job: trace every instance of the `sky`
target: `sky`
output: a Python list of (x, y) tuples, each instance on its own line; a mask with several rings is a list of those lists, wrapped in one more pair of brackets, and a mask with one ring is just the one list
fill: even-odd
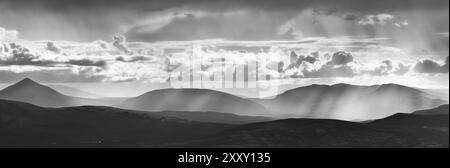
[[(427, 88), (448, 88), (449, 24), (449, 0), (443, 0), (278, 0), (118, 0), (93, 0), (89, 1), (61, 0), (1, 0), (0, 6), (0, 86), (15, 82), (27, 76), (42, 83), (60, 83), (92, 90), (93, 86), (105, 86), (102, 88), (127, 88), (131, 85), (140, 88), (169, 85), (171, 75), (185, 72), (188, 67), (195, 67), (190, 72), (209, 77), (220, 71), (248, 67), (248, 62), (258, 62), (258, 68), (253, 72), (247, 69), (247, 74), (243, 81), (247, 83), (250, 77), (260, 71), (281, 82), (276, 84), (297, 86), (317, 83), (324, 84), (346, 83), (364, 85), (391, 83)], [(111, 92), (115, 96), (125, 96), (139, 94), (128, 90), (127, 92)]]

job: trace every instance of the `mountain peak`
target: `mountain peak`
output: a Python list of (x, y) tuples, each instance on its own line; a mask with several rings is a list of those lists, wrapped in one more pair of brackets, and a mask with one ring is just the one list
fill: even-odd
[(9, 86), (2, 90), (0, 90), (0, 98), (3, 99), (16, 101), (25, 102), (40, 106), (49, 107), (60, 107), (64, 106), (69, 103), (65, 102), (70, 98), (63, 95), (51, 88), (47, 86), (38, 83), (34, 81), (29, 78), (26, 78), (22, 80), (10, 86)]
[(17, 83), (38, 83), (29, 78), (25, 78), (19, 82)]
[(0, 96), (6, 94), (17, 94), (21, 93), (25, 94), (21, 96), (31, 95), (35, 93), (49, 93), (54, 94), (58, 93), (54, 90), (46, 86), (32, 80), (33, 79), (28, 78), (24, 78), (24, 79), (0, 91)]
[(24, 78), (24, 79), (14, 84), (16, 86), (26, 87), (33, 86), (40, 86), (42, 85), (29, 78)]

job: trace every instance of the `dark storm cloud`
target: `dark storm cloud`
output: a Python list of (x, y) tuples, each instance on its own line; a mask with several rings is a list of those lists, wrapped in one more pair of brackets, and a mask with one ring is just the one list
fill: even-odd
[(101, 60), (99, 61), (95, 61), (87, 59), (83, 59), (79, 60), (70, 60), (64, 63), (66, 63), (67, 64), (81, 66), (88, 66), (105, 67), (106, 65), (106, 61)]
[(340, 51), (333, 54), (330, 62), (327, 63), (330, 65), (345, 65), (351, 62), (353, 62), (354, 59), (351, 53), (343, 51)]
[(147, 61), (152, 60), (151, 58), (143, 56), (133, 56), (128, 58), (121, 56), (118, 57), (114, 60), (121, 62), (132, 62)]
[(53, 42), (47, 42), (46, 47), (47, 50), (57, 53), (60, 53), (61, 51), (61, 49), (56, 46)]
[(317, 78), (340, 77), (352, 77), (357, 75), (356, 70), (352, 66), (346, 65), (353, 61), (353, 56), (349, 53), (342, 51), (337, 52), (333, 54), (333, 57), (329, 60), (319, 60), (319, 52), (314, 52), (306, 56), (302, 55), (298, 56), (294, 51), (291, 51), (290, 56), (291, 62), (284, 71), (282, 69), (285, 64), (284, 62), (279, 62), (279, 72), (282, 73), (295, 68), (299, 68), (305, 61), (310, 64), (314, 64), (316, 62), (327, 62), (320, 67), (320, 68), (312, 70), (303, 69), (300, 76), (297, 72), (289, 77), (296, 78)]
[(449, 57), (447, 57), (445, 63), (442, 65), (432, 60), (427, 59), (425, 60), (420, 61), (415, 65), (414, 69), (416, 72), (429, 74), (440, 73), (449, 73)]
[[(313, 78), (332, 77), (352, 77), (357, 75), (356, 71), (353, 67), (348, 65), (349, 63), (354, 61), (354, 59), (351, 53), (343, 51), (339, 51), (334, 53), (329, 61), (321, 67), (319, 69), (310, 71), (306, 70), (302, 71), (305, 78)], [(313, 55), (318, 55), (318, 53), (313, 53)]]

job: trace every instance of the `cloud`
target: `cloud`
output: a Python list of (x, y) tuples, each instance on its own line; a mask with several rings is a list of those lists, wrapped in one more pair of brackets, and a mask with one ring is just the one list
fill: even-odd
[(362, 64), (354, 57), (352, 53), (343, 51), (339, 51), (334, 53), (330, 57), (325, 56), (319, 56), (318, 52), (312, 52), (310, 56), (304, 58), (315, 58), (314, 61), (309, 62), (303, 61), (303, 63), (296, 67), (292, 67), (293, 73), (288, 70), (284, 71), (284, 73), (291, 72), (287, 75), (292, 78), (334, 78), (341, 77), (350, 78), (352, 77), (368, 75), (372, 77), (379, 76), (404, 75), (411, 71), (411, 66), (400, 62), (396, 63), (390, 60), (385, 60), (381, 61), (378, 65), (368, 68), (369, 64)]
[(55, 45), (53, 42), (47, 42), (46, 47), (47, 50), (57, 53), (60, 53), (61, 51), (61, 49), (56, 46)]
[(353, 62), (354, 59), (351, 53), (343, 51), (340, 51), (333, 54), (331, 59), (330, 62), (327, 63), (330, 65), (345, 65), (351, 62)]
[(143, 56), (133, 56), (129, 57), (119, 56), (118, 58), (117, 56), (115, 60), (117, 61), (124, 62), (132, 62), (147, 61), (153, 60), (155, 58)]
[(380, 76), (389, 74), (393, 69), (393, 65), (392, 61), (388, 60), (384, 60), (381, 65), (372, 71), (369, 71), (369, 75), (370, 74), (373, 76)]
[(337, 29), (342, 24), (347, 27), (349, 21), (350, 22), (358, 19), (358, 15), (351, 12), (341, 11), (335, 8), (319, 9), (315, 8), (313, 9), (307, 9), (303, 10), (295, 16), (286, 21), (278, 26), (276, 32), (278, 36), (285, 37), (294, 37), (295, 39), (299, 39), (303, 38), (311, 33), (320, 33), (322, 37), (322, 35), (332, 33), (332, 29), (327, 30), (329, 25), (328, 24), (332, 25), (333, 29)]
[(449, 38), (449, 32), (439, 32), (441, 33), (436, 33), (436, 36), (442, 38)]
[[(9, 50), (0, 55), (0, 70), (13, 72), (17, 74), (30, 74), (37, 75), (39, 71), (48, 74), (52, 72), (59, 73), (64, 72), (77, 75), (80, 80), (95, 79), (105, 82), (160, 81), (165, 82), (170, 74), (179, 67), (189, 67), (191, 62), (196, 67), (200, 67), (199, 71), (194, 73), (212, 74), (223, 69), (216, 64), (225, 65), (224, 69), (229, 69), (235, 66), (244, 66), (249, 62), (260, 62), (259, 68), (273, 77), (282, 79), (291, 78), (350, 78), (358, 76), (383, 76), (407, 74), (411, 68), (404, 60), (403, 56), (398, 54), (401, 49), (383, 46), (383, 41), (390, 39), (370, 38), (355, 38), (351, 37), (341, 38), (307, 38), (302, 40), (290, 41), (277, 40), (269, 41), (233, 41), (220, 39), (189, 41), (173, 41), (149, 43), (141, 42), (127, 42), (123, 35), (114, 36), (112, 44), (99, 40), (88, 43), (82, 43), (63, 41), (46, 42), (20, 41), (16, 43), (8, 43), (2, 50)], [(387, 56), (396, 55), (395, 59), (387, 59), (377, 55)], [(54, 52), (53, 47), (58, 48), (60, 52)], [(249, 72), (251, 76), (257, 72)], [(386, 60), (381, 62), (377, 60)]]
[(327, 65), (323, 65), (320, 69), (314, 70), (305, 70), (301, 73), (303, 73), (302, 78), (320, 78), (339, 77), (353, 77), (357, 75), (354, 69), (350, 66), (338, 66), (338, 67)]
[(431, 74), (442, 73), (449, 73), (449, 58), (447, 55), (446, 60), (443, 65), (440, 64), (433, 60), (427, 59), (417, 62), (415, 66), (414, 65), (414, 70), (419, 73)]
[(105, 49), (109, 49), (109, 45), (108, 42), (100, 40), (95, 41), (94, 43), (98, 44), (101, 48), (107, 50)]
[(344, 12), (339, 10), (335, 8), (331, 8), (327, 9), (323, 9), (321, 10), (317, 9), (313, 9), (312, 11), (313, 15), (331, 16), (333, 16), (341, 18), (344, 20), (349, 21), (353, 21), (358, 19), (358, 16), (355, 14), (348, 12)]
[(404, 63), (399, 63), (397, 67), (393, 73), (397, 75), (403, 75), (409, 72), (410, 72), (411, 68), (411, 66), (403, 64)]
[(31, 53), (29, 49), (15, 43), (10, 43), (9, 49), (9, 53), (6, 53), (6, 55), (2, 57), (0, 57), (0, 65), (28, 65), (43, 66), (47, 66), (53, 63), (52, 61), (46, 60), (41, 59), (40, 57)]
[[(353, 55), (351, 53), (343, 51), (339, 51), (334, 53), (333, 54), (330, 59), (331, 60), (326, 60), (326, 58), (321, 58), (324, 60), (321, 60), (322, 64), (319, 68), (313, 69), (306, 69), (308, 68), (303, 69), (302, 73), (302, 77), (305, 78), (315, 78), (342, 77), (352, 77), (357, 75), (357, 71), (354, 66), (348, 64), (354, 61)], [(312, 54), (316, 56), (313, 58), (318, 58), (318, 53), (314, 53)]]
[(294, 37), (296, 39), (300, 39), (304, 37), (303, 32), (297, 28), (296, 29), (296, 24), (297, 24), (296, 20), (290, 20), (280, 26), (279, 27), (277, 31), (277, 35), (288, 35)]
[(363, 25), (384, 25), (390, 22), (391, 22), (396, 18), (393, 15), (389, 14), (377, 14), (373, 15), (367, 15), (362, 19), (358, 22), (358, 24)]
[(67, 64), (81, 66), (92, 66), (101, 67), (105, 67), (107, 63), (105, 63), (107, 62), (103, 60), (97, 61), (95, 61), (87, 59), (83, 59), (79, 60), (70, 60), (64, 63), (66, 63)]
[(278, 70), (281, 72), (295, 68), (300, 68), (298, 67), (304, 63), (302, 62), (306, 62), (310, 64), (314, 64), (317, 60), (318, 62), (319, 52), (314, 52), (309, 55), (306, 56), (302, 55), (298, 56), (295, 52), (296, 51), (291, 51), (290, 58), (290, 62), (286, 69), (283, 69), (284, 65), (284, 62), (280, 62), (278, 67), (284, 70)]
[(17, 38), (19, 33), (17, 32), (19, 31), (13, 30), (7, 30), (4, 28), (0, 27), (0, 40), (4, 40), (15, 39)]
[(174, 7), (162, 10), (150, 12), (136, 17), (137, 19), (133, 20), (131, 24), (122, 25), (122, 31), (126, 33), (131, 31), (135, 31), (143, 33), (152, 33), (157, 31), (163, 28), (171, 23), (177, 19), (192, 18), (201, 18), (210, 15), (208, 12), (199, 10), (194, 10), (183, 7)]
[(344, 20), (351, 21), (357, 20), (358, 18), (356, 15), (352, 14), (348, 14), (344, 16)]
[[(34, 79), (48, 83), (69, 83), (73, 82), (78, 83), (96, 83), (105, 81), (105, 76), (95, 74), (96, 70), (88, 67), (82, 69), (78, 69), (74, 70), (65, 68), (66, 69), (56, 68), (42, 68), (44, 67), (37, 68), (21, 66), (20, 67), (16, 66), (2, 67), (0, 65), (0, 81), (8, 83), (16, 82), (26, 77), (31, 77)], [(24, 69), (28, 69), (30, 70), (22, 71)]]
[(368, 70), (363, 70), (359, 73), (364, 74), (368, 74), (372, 76), (384, 76), (393, 74), (396, 75), (403, 75), (409, 72), (410, 72), (410, 70), (411, 66), (406, 65), (402, 63), (399, 63), (395, 64), (390, 60), (385, 60), (381, 62), (381, 64), (376, 67), (376, 68)]
[(128, 48), (126, 45), (126, 40), (125, 36), (118, 34), (113, 36), (113, 46), (114, 46), (119, 50), (124, 53), (129, 55), (133, 54)]
[(5, 44), (0, 43), (0, 56), (2, 56), (4, 54), (9, 52), (9, 47)]
[[(36, 44), (27, 44), (27, 47), (23, 45), (16, 43), (3, 44), (1, 48), (3, 50), (0, 56), (0, 65), (7, 66), (29, 66), (52, 67), (69, 67), (73, 65), (80, 66), (89, 66), (104, 67), (107, 65), (106, 61), (93, 57), (87, 57), (80, 54), (71, 50), (68, 50), (67, 53), (62, 53), (62, 49), (58, 47), (52, 42), (45, 42), (46, 46), (42, 48), (35, 46), (40, 46), (42, 43)], [(80, 49), (83, 52), (89, 52), (87, 48), (84, 47)], [(75, 48), (73, 45), (71, 48)]]
[(404, 20), (406, 21), (398, 22), (396, 22), (393, 24), (397, 27), (405, 27), (409, 26), (409, 25), (408, 21)]

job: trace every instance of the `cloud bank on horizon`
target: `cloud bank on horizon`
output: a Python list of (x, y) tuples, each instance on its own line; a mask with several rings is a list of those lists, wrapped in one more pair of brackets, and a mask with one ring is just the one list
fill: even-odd
[[(225, 1), (220, 0), (208, 1), (197, 0), (193, 1), (173, 0), (159, 2), (138, 0), (125, 1), (113, 0), (75, 1), (71, 0), (59, 1), (48, 0), (38, 1), (7, 0), (0, 3), (0, 83), (14, 82), (24, 77), (31, 77), (47, 83), (82, 82), (166, 82), (173, 68), (195, 66), (200, 67), (195, 73), (211, 75), (218, 71), (240, 67), (253, 60), (262, 65), (258, 67), (278, 79), (294, 79), (301, 82), (335, 83), (340, 82), (364, 84), (394, 83), (415, 86), (448, 88), (449, 4), (447, 0), (422, 1), (418, 0), (390, 1), (346, 0), (296, 1), (292, 0), (270, 1), (239, 0)], [(218, 62), (225, 66), (219, 68), (215, 66)]]

